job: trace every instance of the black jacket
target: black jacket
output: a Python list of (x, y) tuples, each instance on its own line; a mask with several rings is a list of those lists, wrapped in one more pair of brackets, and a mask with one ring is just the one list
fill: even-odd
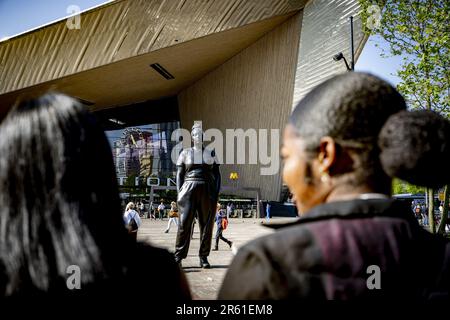
[[(314, 208), (297, 221), (284, 226), (273, 234), (257, 239), (240, 249), (229, 269), (219, 293), (219, 299), (349, 299), (378, 297), (383, 298), (414, 298), (418, 299), (449, 298), (450, 282), (450, 246), (448, 241), (439, 236), (431, 234), (419, 226), (410, 211), (409, 207), (393, 200), (357, 200), (328, 203)], [(377, 272), (371, 266), (380, 267), (380, 289), (369, 289), (368, 285), (376, 282), (372, 276)]]

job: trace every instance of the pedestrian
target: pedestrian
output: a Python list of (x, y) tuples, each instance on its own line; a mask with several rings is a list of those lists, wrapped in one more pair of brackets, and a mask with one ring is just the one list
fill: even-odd
[(408, 111), (403, 97), (388, 83), (370, 74), (355, 72), (349, 72), (331, 78), (311, 90), (296, 106), (284, 131), (282, 153), (283, 163), (283, 180), (295, 196), (297, 209), (301, 217), (294, 222), (278, 225), (275, 232), (250, 242), (240, 249), (227, 271), (217, 298), (227, 300), (278, 300), (282, 299), (343, 300), (379, 298), (388, 301), (396, 301), (400, 298), (410, 301), (429, 299), (448, 299), (450, 295), (450, 242), (442, 236), (430, 233), (419, 225), (411, 213), (410, 204), (391, 198), (392, 181), (394, 177), (416, 185), (435, 189), (450, 183), (450, 122), (438, 114), (427, 110)]
[(152, 219), (156, 220), (156, 215), (155, 210), (156, 212), (155, 205), (153, 202), (154, 201), (152, 201), (149, 206), (150, 219)]
[[(16, 103), (0, 124), (0, 201), (0, 302), (19, 301), (25, 305), (32, 303), (50, 301), (55, 305), (63, 301), (76, 301), (80, 303), (98, 301), (98, 296), (107, 301), (115, 301), (125, 293), (148, 298), (147, 304), (153, 311), (167, 304), (167, 296), (174, 305), (191, 298), (185, 277), (169, 252), (145, 243), (131, 241), (124, 226), (123, 215), (111, 149), (102, 127), (91, 112), (76, 100), (60, 94), (47, 94), (36, 99)], [(123, 303), (110, 306), (123, 309)], [(165, 301), (162, 305), (156, 301)]]
[(135, 210), (135, 205), (133, 202), (129, 202), (126, 207), (123, 218), (124, 222), (129, 234), (135, 242), (137, 240), (137, 236), (138, 230), (142, 223), (141, 220), (139, 213)]
[(143, 202), (140, 202), (139, 206), (140, 214), (140, 215), (144, 217), (145, 211), (145, 207)]
[(268, 223), (270, 220), (270, 214), (271, 206), (269, 202), (267, 202), (266, 209), (266, 219)]
[(223, 232), (227, 229), (228, 225), (228, 219), (226, 213), (226, 211), (218, 202), (217, 207), (215, 220), (216, 224), (216, 226), (215, 247), (211, 250), (214, 251), (218, 251), (218, 249), (219, 239), (223, 241), (228, 244), (231, 249), (232, 245), (232, 241), (229, 240), (223, 236)]
[(423, 221), (423, 225), (425, 226), (428, 226), (428, 207), (424, 205), (421, 206)]
[(232, 212), (231, 207), (231, 203), (228, 203), (226, 208), (227, 218), (229, 219), (231, 215), (231, 210)]
[(179, 222), (179, 218), (177, 205), (176, 202), (172, 201), (171, 204), (171, 208), (169, 212), (169, 219), (167, 227), (165, 231), (165, 233), (169, 233), (171, 225), (173, 222), (178, 227)]
[(415, 205), (414, 210), (414, 215), (419, 222), (421, 223), (422, 221), (422, 210), (420, 204), (416, 204), (418, 205)]
[(161, 200), (161, 202), (157, 209), (158, 211), (158, 213), (159, 219), (163, 220), (164, 213), (165, 209), (165, 206), (163, 202)]

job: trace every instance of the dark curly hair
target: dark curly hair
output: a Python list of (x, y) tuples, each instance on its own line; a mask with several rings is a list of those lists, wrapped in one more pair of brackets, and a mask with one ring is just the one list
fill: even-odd
[(449, 167), (450, 159), (450, 122), (444, 119), (435, 112), (424, 110), (409, 112), (401, 112), (390, 117), (380, 133), (379, 141), (379, 145), (382, 151), (380, 156), (382, 165), (386, 173), (391, 176), (396, 177), (414, 184), (436, 188), (442, 186), (450, 181), (450, 171)]
[[(400, 178), (412, 183), (432, 187), (449, 182), (448, 170), (442, 165), (449, 162), (449, 146), (445, 141), (449, 139), (448, 121), (435, 113), (423, 111), (417, 112), (407, 112), (405, 101), (395, 88), (385, 81), (368, 73), (349, 72), (332, 78), (322, 83), (305, 96), (294, 109), (289, 121), (297, 130), (299, 136), (305, 140), (307, 152), (317, 153), (321, 137), (328, 136), (334, 138), (338, 147), (352, 151), (358, 160), (352, 169), (353, 177), (351, 184), (358, 185), (372, 181), (379, 185), (385, 185), (390, 181), (387, 175)], [(446, 174), (437, 174), (439, 170), (447, 170)]]

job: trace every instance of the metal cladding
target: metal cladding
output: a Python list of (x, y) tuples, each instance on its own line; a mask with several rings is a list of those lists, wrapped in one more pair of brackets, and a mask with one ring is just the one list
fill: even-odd
[(355, 55), (359, 56), (367, 38), (362, 31), (361, 19), (359, 13), (360, 7), (357, 0), (316, 0), (308, 2), (304, 9), (303, 14), (302, 29), (300, 39), (298, 59), (296, 70), (294, 95), (292, 108), (294, 108), (304, 95), (316, 86), (331, 76), (347, 71), (345, 65), (342, 61), (338, 62), (334, 61), (331, 57), (339, 52), (343, 53), (349, 63), (351, 58), (350, 47), (350, 26), (349, 17), (354, 16), (354, 32)]
[[(281, 132), (292, 109), (307, 92), (326, 79), (347, 70), (343, 62), (333, 60), (334, 55), (341, 51), (350, 61), (350, 35), (349, 16), (354, 15), (356, 58), (367, 40), (362, 31), (358, 0), (119, 0), (96, 8), (81, 14), (81, 29), (69, 29), (63, 20), (23, 34), (0, 43), (0, 116), (21, 93), (27, 91), (33, 92), (54, 84), (63, 92), (92, 102), (91, 109), (113, 108), (168, 97), (177, 97), (182, 126), (190, 129), (194, 120), (202, 120), (205, 128), (218, 128), (223, 134), (228, 129), (238, 128)], [(237, 172), (240, 178), (227, 186), (232, 187), (236, 184), (241, 190), (235, 194), (253, 196), (255, 187), (259, 189), (262, 199), (279, 200), (282, 182), (278, 163), (274, 174), (262, 176), (260, 168), (267, 165), (232, 163), (221, 166), (222, 175), (227, 178), (231, 172)], [(271, 152), (279, 151), (279, 146), (275, 145)]]
[(68, 29), (65, 19), (0, 43), (0, 94), (6, 93), (108, 64), (117, 61), (150, 52), (211, 34), (231, 29), (275, 16), (295, 11), (303, 7), (306, 1), (271, 0), (162, 0), (158, 1), (136, 0), (121, 0), (99, 7), (81, 14), (81, 29)]
[[(288, 119), (291, 110), (295, 71), (302, 13), (301, 11), (282, 24), (189, 87), (180, 92), (178, 98), (182, 127), (189, 128), (195, 120), (202, 120), (203, 129), (218, 128), (224, 136), (223, 154), (226, 155), (221, 166), (222, 177), (228, 177), (234, 172), (238, 174), (238, 179), (234, 181), (224, 178), (222, 184), (226, 187), (239, 187), (240, 190), (228, 190), (224, 188), (223, 193), (239, 194), (245, 196), (254, 197), (256, 192), (242, 190), (246, 187), (258, 187), (262, 199), (278, 200), (280, 198), (281, 182), (279, 154), (281, 131)], [(227, 134), (227, 129), (258, 130), (253, 139), (249, 131), (246, 152), (241, 153)], [(271, 164), (274, 169), (273, 174), (262, 175), (261, 168), (270, 167), (267, 163), (263, 164), (261, 144), (268, 145), (267, 154), (275, 156)], [(245, 164), (237, 162), (238, 154), (246, 158)], [(272, 140), (271, 129), (275, 129), (280, 135)], [(258, 158), (258, 164), (252, 164), (251, 157)], [(234, 161), (227, 161), (227, 157), (232, 156)], [(262, 142), (265, 137), (268, 144)]]

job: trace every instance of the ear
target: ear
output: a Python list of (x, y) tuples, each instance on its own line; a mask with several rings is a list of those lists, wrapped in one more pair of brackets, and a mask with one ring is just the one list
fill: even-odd
[(321, 138), (319, 148), (318, 160), (319, 162), (319, 170), (322, 172), (330, 172), (331, 167), (335, 164), (336, 160), (336, 145), (335, 141), (332, 137), (326, 136)]

